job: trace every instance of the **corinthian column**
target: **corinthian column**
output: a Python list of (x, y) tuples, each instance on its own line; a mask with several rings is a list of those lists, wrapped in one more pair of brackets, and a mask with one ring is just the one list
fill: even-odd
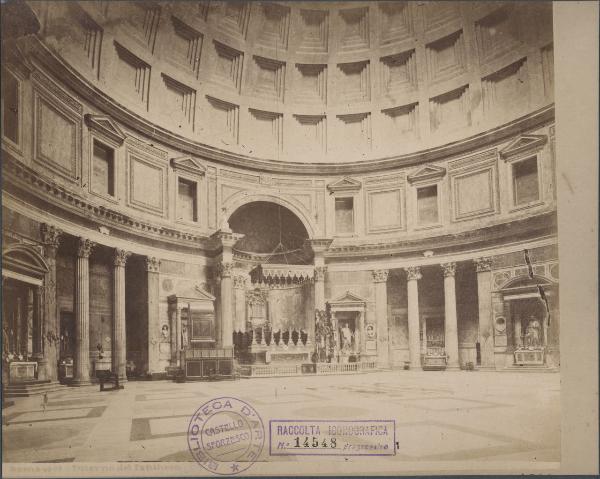
[(409, 344), (410, 367), (414, 369), (421, 367), (421, 355), (420, 330), (420, 319), (418, 293), (418, 282), (422, 277), (420, 267), (405, 267), (407, 275), (408, 328)]
[(148, 364), (148, 373), (160, 373), (159, 362), (159, 344), (160, 340), (159, 313), (159, 283), (160, 261), (157, 257), (146, 257), (145, 260), (147, 275), (147, 328), (148, 334), (147, 338)]
[(241, 239), (244, 235), (231, 232), (225, 221), (222, 229), (216, 232), (212, 236), (213, 240), (222, 248), (220, 263), (217, 264), (217, 275), (220, 279), (220, 303), (219, 307), (220, 315), (218, 326), (218, 337), (219, 345), (224, 348), (233, 348), (233, 283), (232, 277), (233, 269), (233, 247), (237, 241)]
[(445, 317), (445, 350), (448, 357), (447, 368), (459, 369), (458, 342), (457, 318), (455, 283), (456, 263), (450, 262), (441, 264), (443, 270), (444, 278)]
[(220, 339), (221, 346), (225, 348), (229, 348), (233, 346), (233, 322), (232, 305), (233, 301), (232, 280), (233, 262), (220, 262), (218, 268), (220, 279), (221, 318)]
[(126, 333), (125, 310), (125, 267), (127, 259), (131, 253), (122, 249), (116, 249), (114, 253), (113, 295), (113, 306), (114, 311), (113, 334), (112, 357), (113, 372), (118, 375), (120, 382), (124, 382), (127, 380), (126, 373)]
[(62, 231), (52, 225), (42, 224), (41, 229), (42, 239), (44, 246), (45, 258), (48, 265), (48, 272), (45, 278), (43, 302), (44, 311), (40, 322), (40, 349), (41, 357), (38, 361), (39, 366), (38, 379), (45, 380), (57, 381), (57, 376), (58, 344), (59, 346), (60, 329), (57, 304), (56, 299), (56, 256)]
[(244, 332), (246, 329), (246, 307), (245, 294), (247, 277), (242, 274), (236, 274), (233, 278), (234, 297), (235, 307), (235, 319), (234, 330)]
[(480, 258), (474, 260), (477, 274), (478, 302), (479, 334), (481, 361), (481, 368), (487, 368), (494, 369), (494, 345), (492, 314), (491, 275), (492, 263), (492, 259), (488, 257)]
[(89, 258), (95, 243), (85, 238), (79, 238), (76, 268), (76, 292), (75, 296), (76, 330), (76, 353), (74, 383), (76, 385), (82, 385), (90, 383), (89, 366)]
[(389, 335), (387, 311), (387, 282), (389, 271), (384, 269), (379, 270), (374, 270), (372, 273), (375, 286), (375, 300), (377, 327), (377, 349), (378, 367), (390, 368), (391, 364), (391, 360), (390, 349), (391, 347)]

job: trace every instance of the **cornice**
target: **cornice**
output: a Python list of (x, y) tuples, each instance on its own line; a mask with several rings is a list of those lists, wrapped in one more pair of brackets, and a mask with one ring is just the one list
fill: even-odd
[(13, 158), (3, 150), (2, 160), (3, 190), (14, 191), (19, 198), (23, 198), (27, 201), (34, 200), (40, 201), (47, 207), (54, 207), (65, 213), (69, 213), (77, 218), (82, 224), (91, 222), (93, 227), (106, 226), (140, 243), (159, 242), (161, 247), (169, 248), (178, 247), (183, 250), (190, 250), (194, 252), (205, 251), (210, 255), (214, 255), (213, 247), (207, 236), (186, 232), (140, 220), (107, 207), (95, 204), (83, 197), (61, 186)]
[(37, 37), (31, 36), (23, 39), (23, 50), (56, 78), (62, 79), (65, 85), (84, 98), (104, 115), (107, 115), (155, 142), (170, 147), (184, 155), (192, 155), (221, 164), (249, 170), (274, 173), (327, 176), (371, 173), (423, 164), (477, 150), (497, 144), (514, 136), (552, 122), (554, 118), (554, 103), (510, 122), (464, 139), (412, 153), (363, 161), (334, 164), (330, 163), (307, 163), (285, 162), (278, 160), (264, 159), (233, 153), (193, 141), (155, 124), (126, 108), (92, 84), (63, 60)]
[(465, 232), (435, 236), (424, 238), (377, 243), (373, 244), (333, 245), (325, 252), (325, 259), (332, 260), (349, 258), (382, 257), (411, 257), (416, 255), (421, 256), (423, 251), (430, 250), (439, 255), (452, 253), (504, 243), (508, 241), (525, 240), (546, 236), (555, 235), (557, 230), (556, 211), (550, 211), (538, 215), (511, 221)]

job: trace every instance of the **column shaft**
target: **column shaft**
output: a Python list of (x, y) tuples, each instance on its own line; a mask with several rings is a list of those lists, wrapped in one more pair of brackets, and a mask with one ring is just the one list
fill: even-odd
[(76, 265), (75, 306), (76, 322), (75, 326), (76, 334), (76, 351), (74, 383), (78, 385), (88, 384), (90, 380), (89, 367), (89, 259), (94, 243), (84, 238), (79, 238), (78, 255)]
[(375, 301), (377, 325), (377, 355), (379, 367), (383, 367), (387, 368), (391, 367), (390, 342), (388, 321), (387, 308), (387, 286), (388, 270), (374, 270), (373, 275), (375, 283)]
[(444, 287), (445, 309), (445, 350), (448, 357), (447, 368), (460, 368), (459, 360), (458, 343), (457, 312), (456, 302), (455, 279), (456, 263), (446, 263), (441, 265), (444, 272)]
[(406, 269), (407, 275), (407, 291), (408, 313), (409, 352), (411, 368), (416, 369), (421, 367), (421, 348), (419, 331), (420, 329), (420, 319), (418, 293), (418, 281), (421, 277), (420, 267), (410, 267)]
[(233, 290), (232, 277), (233, 263), (229, 262), (221, 262), (220, 267), (221, 282), (220, 301), (221, 320), (220, 337), (221, 347), (228, 348), (233, 346), (233, 339), (232, 335), (233, 331), (233, 317), (232, 310), (233, 296), (232, 298)]
[(127, 380), (126, 371), (126, 325), (125, 298), (126, 294), (125, 285), (125, 267), (126, 261), (130, 253), (121, 249), (117, 249), (114, 256), (113, 287), (114, 316), (113, 331), (112, 360), (112, 364), (113, 372), (118, 375), (120, 381), (123, 382)]
[(237, 332), (241, 331), (245, 333), (246, 327), (246, 303), (245, 298), (246, 290), (245, 292), (246, 278), (240, 274), (233, 277), (234, 289), (235, 315), (235, 320), (233, 329)]
[(160, 260), (154, 257), (146, 257), (147, 283), (147, 343), (148, 359), (147, 357), (148, 370), (149, 374), (161, 372), (159, 365), (159, 347), (161, 331), (159, 325), (159, 276)]
[(491, 267), (492, 265), (491, 258), (480, 258), (475, 260), (477, 275), (478, 301), (479, 334), (481, 361), (481, 368), (494, 368), (494, 340), (492, 312), (491, 281)]

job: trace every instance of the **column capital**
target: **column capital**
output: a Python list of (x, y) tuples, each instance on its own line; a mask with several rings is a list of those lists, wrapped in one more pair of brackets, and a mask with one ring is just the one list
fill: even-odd
[(327, 266), (316, 266), (314, 269), (314, 280), (317, 281), (324, 281), (325, 277), (325, 274), (327, 270)]
[(52, 225), (45, 223), (41, 224), (41, 232), (42, 242), (48, 247), (54, 248), (58, 248), (60, 242), (60, 238), (63, 233), (60, 229)]
[(377, 270), (373, 270), (372, 273), (373, 278), (375, 283), (383, 283), (387, 282), (388, 277), (389, 273), (389, 270), (385, 269), (379, 269)]
[(117, 267), (125, 267), (127, 260), (132, 253), (129, 251), (123, 249), (117, 248), (116, 248), (114, 252), (114, 266)]
[(80, 237), (78, 243), (78, 250), (77, 255), (81, 258), (89, 258), (93, 248), (96, 246), (96, 243), (86, 238)]
[(235, 289), (240, 289), (244, 290), (246, 287), (247, 276), (239, 274), (235, 274), (234, 276), (233, 274), (233, 285)]
[(146, 257), (145, 260), (146, 266), (146, 270), (151, 273), (159, 273), (161, 261), (158, 258), (154, 257)]
[(412, 266), (404, 268), (407, 274), (407, 278), (409, 281), (412, 280), (418, 280), (422, 279), (421, 268), (418, 266)]
[(234, 267), (234, 263), (232, 262), (221, 262), (217, 264), (217, 266), (216, 271), (218, 276), (222, 279), (224, 278), (228, 278), (232, 276)]
[(477, 273), (478, 272), (487, 272), (491, 271), (492, 267), (492, 263), (493, 261), (491, 257), (480, 257), (482, 258), (477, 258), (472, 261), (475, 263)]
[(444, 263), (440, 264), (441, 267), (443, 271), (444, 277), (454, 277), (456, 272), (456, 262), (446, 262), (448, 263)]

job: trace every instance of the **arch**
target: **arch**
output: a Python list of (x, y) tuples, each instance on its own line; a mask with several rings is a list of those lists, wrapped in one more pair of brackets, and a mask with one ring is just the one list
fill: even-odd
[(235, 194), (228, 198), (222, 205), (227, 211), (229, 219), (236, 210), (245, 205), (250, 203), (263, 201), (278, 204), (290, 210), (293, 214), (297, 216), (304, 226), (308, 234), (309, 240), (317, 237), (318, 228), (311, 216), (300, 203), (292, 200), (269, 194), (261, 193), (255, 193), (244, 191)]
[(529, 276), (520, 276), (511, 279), (500, 288), (501, 291), (510, 289), (519, 288), (534, 288), (538, 285), (543, 286), (551, 286), (556, 284), (543, 276), (535, 275), (532, 280)]
[(44, 258), (34, 246), (18, 243), (10, 245), (3, 249), (2, 256), (2, 262), (3, 268), (37, 278), (41, 278), (49, 272), (49, 266)]

